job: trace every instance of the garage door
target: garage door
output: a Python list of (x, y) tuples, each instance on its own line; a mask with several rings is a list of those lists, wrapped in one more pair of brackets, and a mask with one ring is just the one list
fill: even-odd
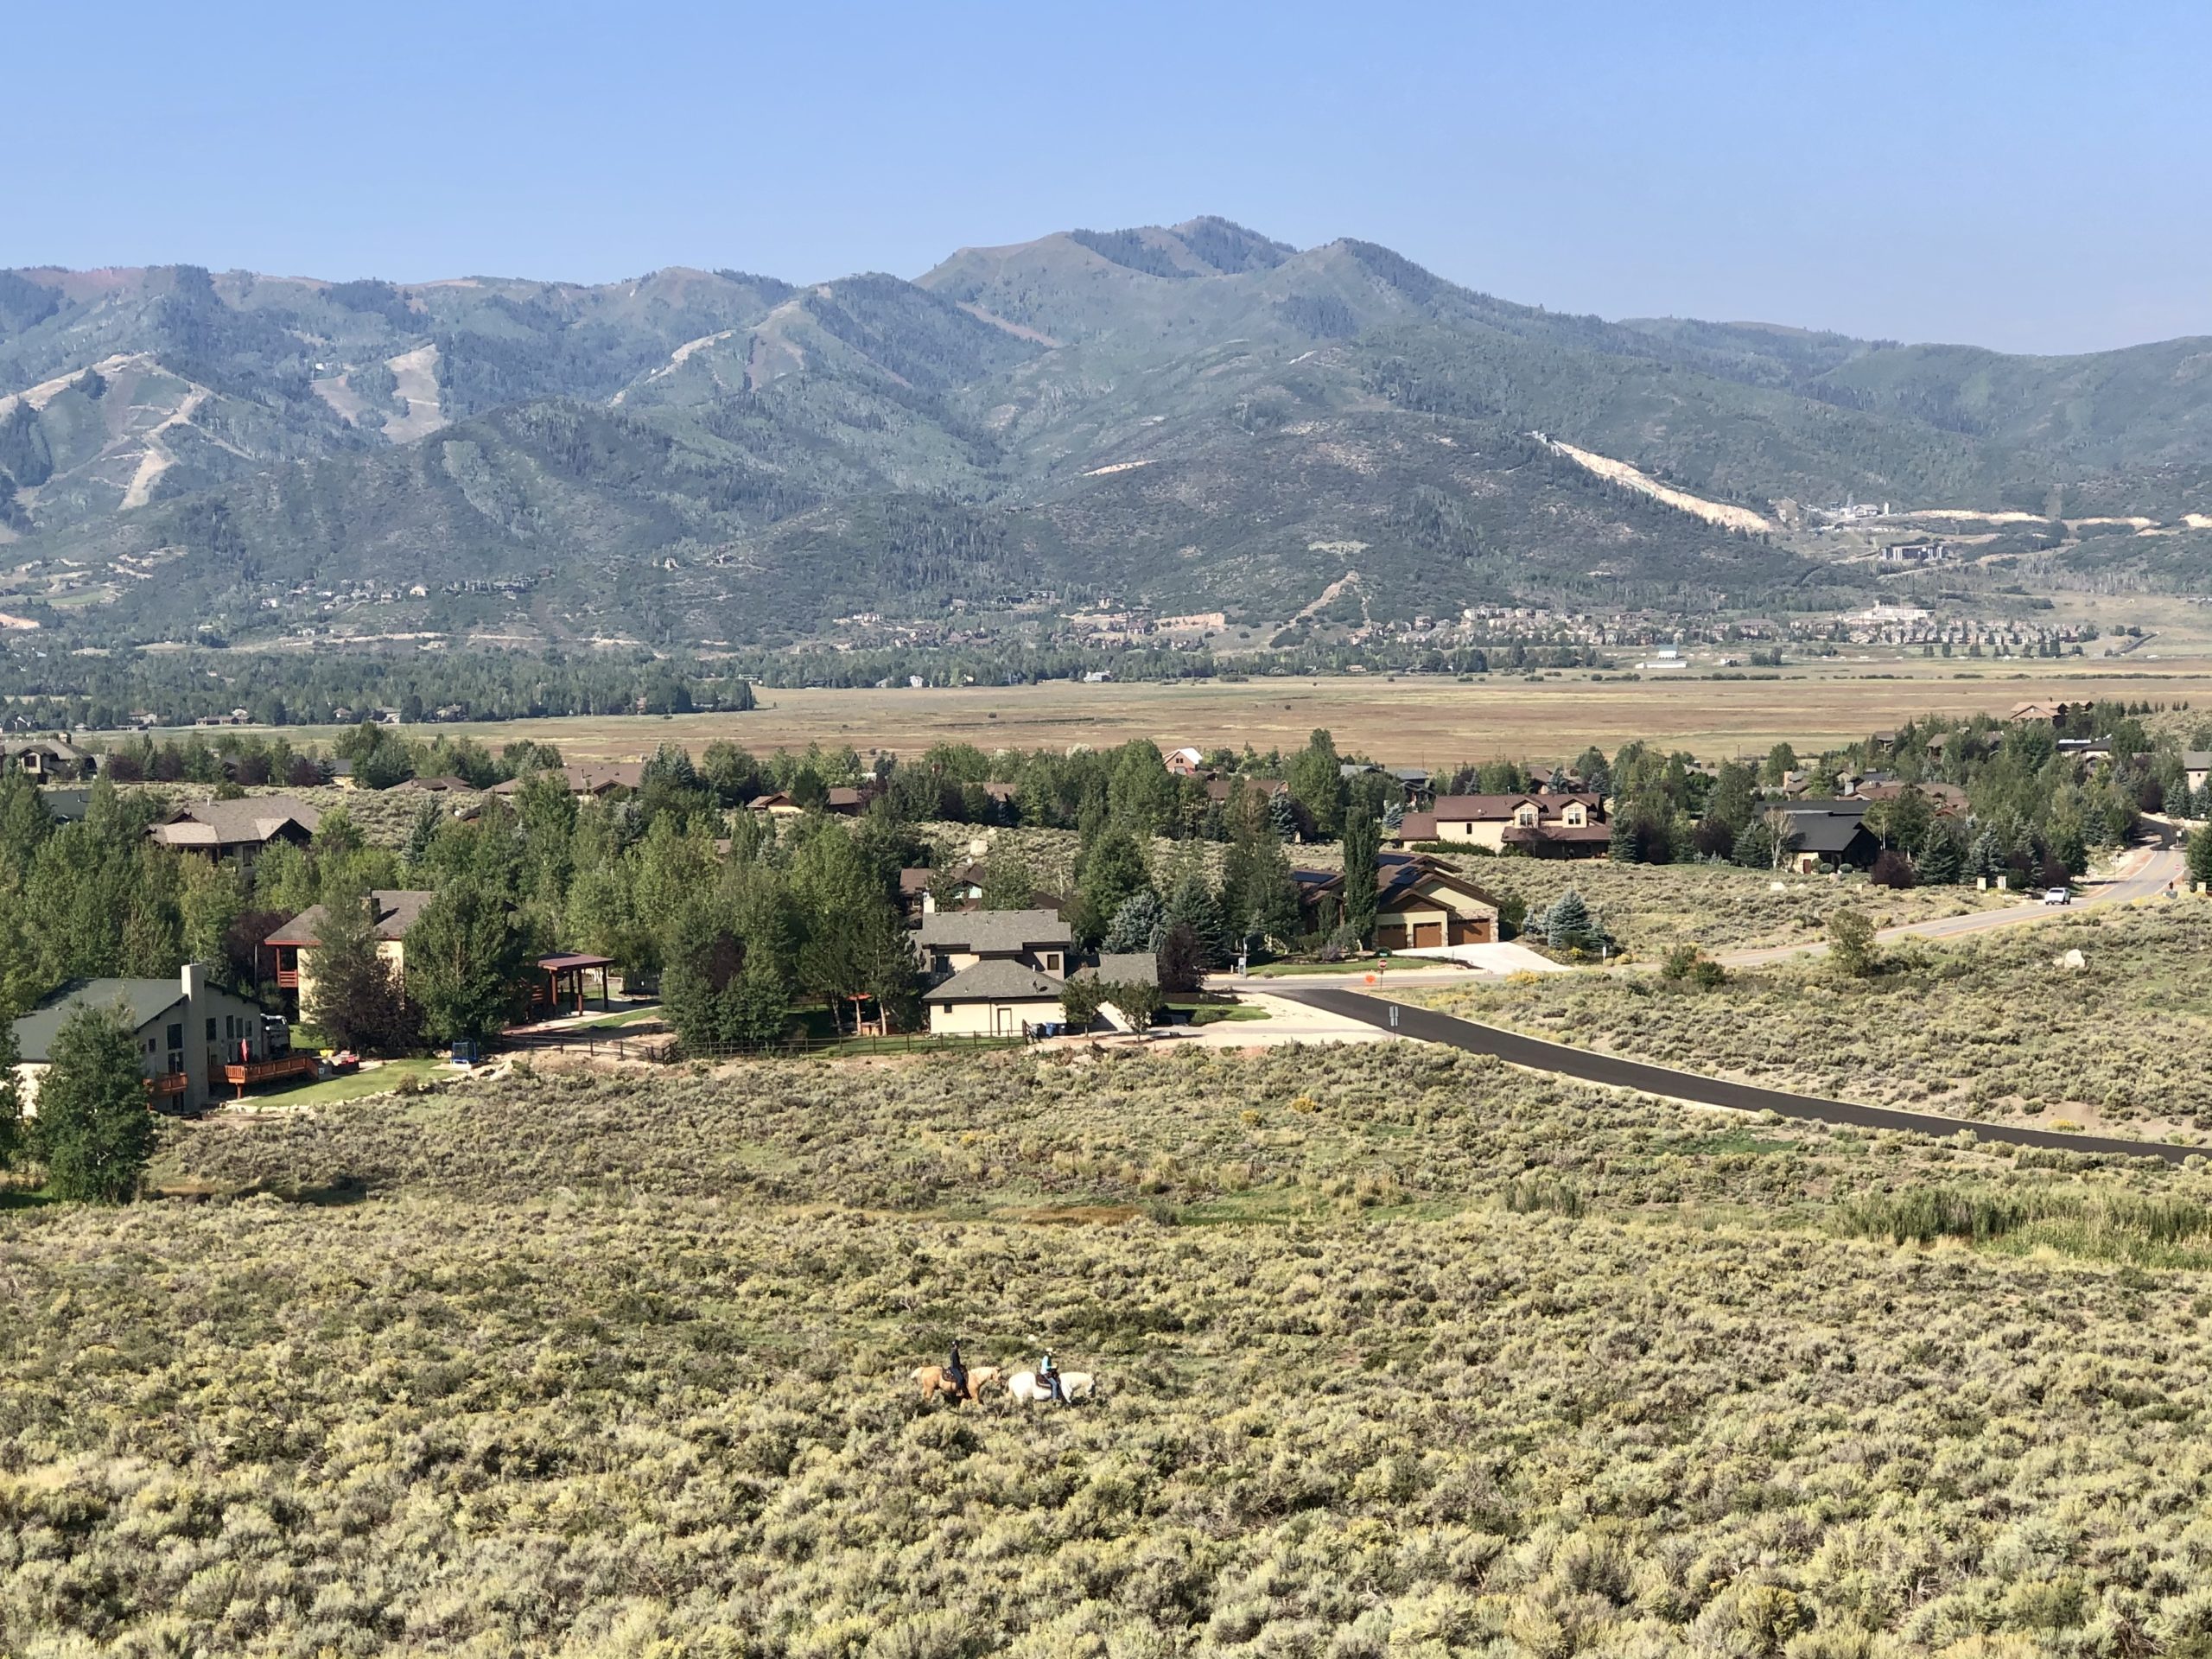
[(1442, 945), (1442, 924), (1436, 922), (1414, 923), (1413, 929), (1413, 948), (1435, 947)]

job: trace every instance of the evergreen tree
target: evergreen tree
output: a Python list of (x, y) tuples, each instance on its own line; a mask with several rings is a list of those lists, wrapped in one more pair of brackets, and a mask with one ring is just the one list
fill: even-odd
[(1735, 839), (1731, 855), (1733, 863), (1749, 869), (1770, 869), (1774, 868), (1774, 831), (1762, 820), (1755, 818), (1745, 825)]
[(1380, 825), (1378, 820), (1363, 810), (1355, 810), (1348, 817), (1343, 833), (1344, 876), (1343, 920), (1363, 946), (1373, 938), (1378, 901), (1377, 861), (1380, 847)]
[(48, 1191), (56, 1198), (73, 1202), (122, 1203), (135, 1194), (150, 1157), (156, 1135), (134, 1032), (120, 1010), (80, 1005), (65, 1018), (49, 1048), (49, 1065), (39, 1088), (36, 1139), (48, 1171)]
[(327, 905), (315, 931), (319, 944), (312, 956), (311, 1004), (303, 1011), (332, 1047), (373, 1055), (406, 1053), (420, 1042), (420, 1013), (406, 1000), (397, 978), (378, 952), (366, 893)]
[(986, 859), (981, 882), (980, 907), (985, 910), (1020, 910), (1033, 907), (1036, 887), (1033, 868), (1026, 859), (1002, 837)]
[(2200, 830), (2190, 834), (2185, 852), (2186, 868), (2191, 883), (2212, 884), (2212, 830)]
[(1103, 834), (1085, 861), (1082, 875), (1076, 931), (1081, 937), (1094, 940), (1103, 936), (1123, 904), (1138, 891), (1151, 891), (1151, 875), (1137, 840), (1126, 830), (1115, 829)]
[(1166, 902), (1164, 913), (1171, 929), (1177, 925), (1188, 925), (1201, 948), (1203, 964), (1210, 969), (1225, 966), (1235, 954), (1235, 941), (1215, 895), (1201, 873), (1194, 868), (1178, 880)]
[(1100, 948), (1109, 954), (1149, 952), (1156, 950), (1168, 923), (1159, 897), (1149, 888), (1141, 888), (1131, 894), (1114, 914)]
[(1158, 982), (1164, 992), (1187, 993), (1198, 989), (1209, 965), (1206, 950), (1194, 927), (1188, 921), (1178, 920), (1168, 923), (1156, 951)]
[(1288, 792), (1276, 792), (1268, 798), (1266, 809), (1268, 822), (1278, 841), (1286, 842), (1296, 839), (1301, 833), (1299, 805)]
[(424, 1031), (435, 1042), (480, 1039), (500, 1028), (526, 1004), (531, 979), (530, 940), (506, 899), (474, 881), (463, 880), (442, 887), (410, 929), (407, 943), (407, 993), (423, 1012)]
[(1547, 911), (1539, 925), (1548, 944), (1554, 950), (1592, 950), (1605, 942), (1578, 890), (1571, 887), (1564, 891), (1558, 900)]
[(1959, 832), (1946, 821), (1940, 820), (1930, 827), (1915, 864), (1916, 877), (1924, 885), (1951, 885), (1958, 882), (1965, 870), (1966, 854)]

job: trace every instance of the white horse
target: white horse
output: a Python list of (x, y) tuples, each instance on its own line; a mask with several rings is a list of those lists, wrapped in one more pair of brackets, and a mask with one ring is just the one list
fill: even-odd
[[(1034, 1370), (1023, 1370), (1013, 1374), (1007, 1383), (1009, 1393), (1017, 1402), (1027, 1404), (1052, 1400), (1051, 1384), (1040, 1380)], [(1058, 1374), (1064, 1398), (1069, 1402), (1093, 1396), (1096, 1389), (1094, 1374), (1075, 1371), (1064, 1371)]]

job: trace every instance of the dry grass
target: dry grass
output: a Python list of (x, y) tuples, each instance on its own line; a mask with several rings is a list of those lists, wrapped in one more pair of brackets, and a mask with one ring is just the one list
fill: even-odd
[[(1912, 943), (1885, 948), (1889, 970), (1867, 981), (1849, 981), (1822, 962), (1793, 962), (1737, 973), (1719, 990), (1668, 986), (1653, 977), (1589, 974), (1396, 993), (1402, 999), (1593, 1049), (1837, 1097), (1996, 1122), (2072, 1124), (2088, 1131), (2212, 1144), (2212, 1084), (2202, 1060), (2212, 1044), (2212, 905), (2186, 900), (2171, 907), (2113, 910), (1938, 947)], [(2058, 965), (2071, 949), (2082, 951), (2084, 969)]]
[[(2188, 1653), (2202, 1640), (2212, 1334), (2184, 1280), (1994, 1252), (1899, 1250), (1833, 1236), (2003, 1216), (2021, 1250), (2038, 1248), (2030, 1214), (2067, 1214), (2078, 1253), (2113, 1255), (2111, 1230), (2204, 1211), (2205, 1177), (2155, 1168), (2056, 1173), (1954, 1146), (1756, 1126), (1551, 1084), (1461, 1056), (1414, 1050), (1058, 1065), (1025, 1055), (914, 1065), (758, 1065), (703, 1078), (530, 1077), (277, 1123), (177, 1130), (168, 1160), (230, 1199), (105, 1211), (1, 1211), (0, 1649), (11, 1652), (883, 1656), (1621, 1654)], [(920, 1408), (902, 1374), (958, 1332), (977, 1361), (1014, 1361), (1046, 1339), (1104, 1382), (1096, 1405), (1071, 1411)]]
[(1875, 679), (1867, 667), (1791, 671), (1772, 680), (1593, 681), (1586, 674), (1476, 682), (1379, 676), (1173, 683), (1050, 682), (1033, 686), (864, 690), (762, 688), (760, 709), (742, 714), (585, 717), (438, 728), (477, 737), (494, 748), (524, 736), (554, 742), (569, 761), (645, 758), (664, 740), (700, 748), (723, 739), (760, 752), (810, 744), (916, 753), (938, 741), (968, 741), (984, 748), (1103, 747), (1146, 737), (1166, 748), (1187, 743), (1296, 750), (1316, 727), (1329, 727), (1344, 752), (1435, 768), (1492, 758), (1567, 760), (1593, 741), (1609, 752), (1633, 739), (1710, 758), (1764, 752), (1781, 740), (1810, 750), (1865, 739), (1868, 732), (1929, 713), (2004, 712), (2019, 700), (2093, 696), (2212, 704), (2212, 676), (2201, 660), (1970, 668), (1956, 661), (1883, 663)]

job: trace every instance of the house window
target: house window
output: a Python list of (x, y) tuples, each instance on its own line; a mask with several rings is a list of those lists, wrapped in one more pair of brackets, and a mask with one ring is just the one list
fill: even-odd
[(949, 1003), (939, 1004), (942, 1012), (949, 1015), (953, 1010), (953, 1005)]
[(217, 1037), (217, 1024), (215, 1017), (211, 1015), (206, 1019), (206, 1039), (213, 1042)]
[(1534, 807), (1523, 807), (1516, 811), (1516, 823), (1523, 827), (1534, 826), (1537, 819), (1537, 812)]
[(1046, 971), (1057, 974), (1060, 971), (1060, 955), (1056, 952), (1045, 953), (1044, 963)]
[(184, 1045), (184, 1026), (181, 1021), (168, 1025), (166, 1032), (166, 1046), (172, 1051), (181, 1051)]

